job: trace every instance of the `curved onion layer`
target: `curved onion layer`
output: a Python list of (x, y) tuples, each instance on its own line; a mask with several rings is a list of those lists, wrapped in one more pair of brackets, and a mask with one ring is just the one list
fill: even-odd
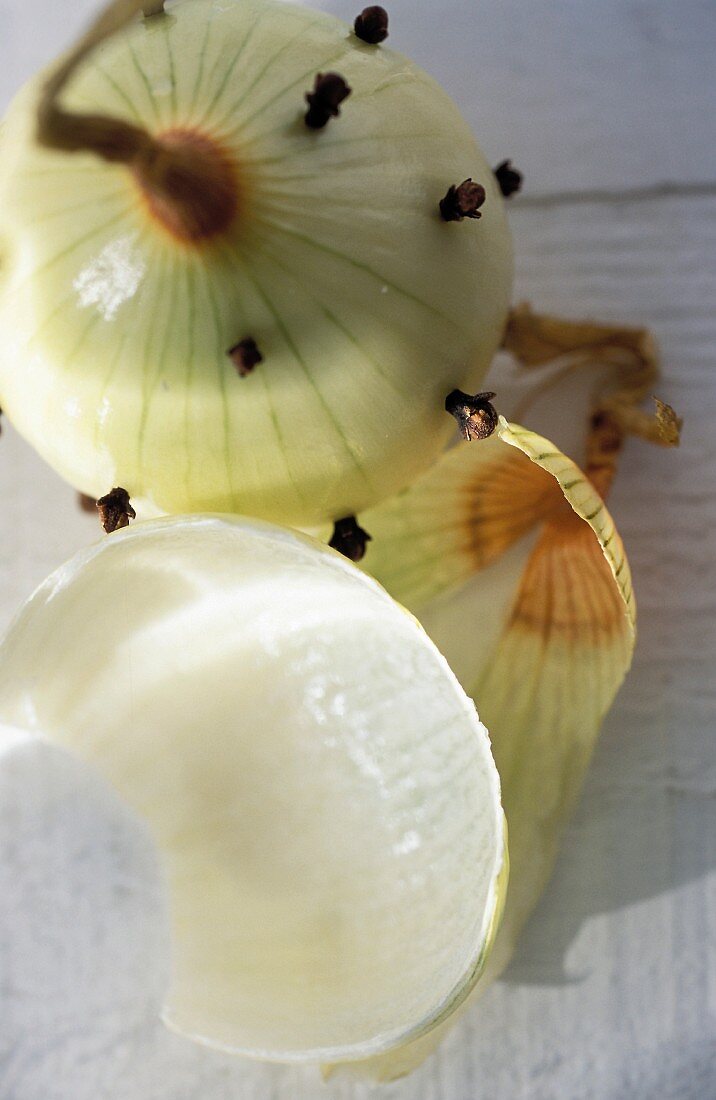
[[(191, 134), (229, 162), (236, 185), (236, 215), (227, 229), (197, 244), (176, 239), (158, 215), (159, 207), (128, 169), (85, 152), (68, 154), (37, 147), (35, 115), (44, 80), (37, 78), (19, 94), (7, 117), (0, 161), (0, 331), (0, 403), (19, 429), (67, 480), (94, 497), (121, 483), (144, 512), (235, 511), (306, 526), (358, 512), (406, 485), (438, 455), (455, 427), (443, 408), (445, 394), (455, 386), (475, 391), (504, 330), (511, 282), (511, 253), (502, 200), (489, 167), (452, 100), (408, 59), (384, 47), (367, 46), (333, 17), (269, 0), (183, 0), (165, 14), (135, 23), (94, 52), (61, 97), (68, 110), (109, 114), (147, 128), (152, 135)], [(305, 94), (325, 71), (339, 72), (353, 92), (324, 130), (304, 125)], [(438, 216), (439, 199), (468, 176), (487, 189), (481, 219), (447, 224)], [(264, 359), (247, 377), (239, 377), (226, 351), (246, 338), (254, 339)]]
[[(375, 537), (366, 562), (377, 578), (420, 619), (466, 688), (478, 701), (489, 728), (510, 835), (511, 880), (504, 914), (489, 961), (472, 997), (480, 997), (508, 963), (523, 925), (534, 908), (554, 866), (561, 834), (577, 799), (600, 726), (630, 666), (635, 644), (636, 612), (630, 569), (624, 546), (602, 496), (614, 466), (613, 436), (591, 423), (584, 471), (547, 439), (500, 417), (495, 434), (487, 440), (451, 450), (404, 494), (364, 516)], [(433, 1053), (456, 1016), (431, 1033), (360, 1066), (361, 1074), (384, 1081), (405, 1075)]]
[(504, 833), (498, 781), (486, 732), (446, 663), (419, 625), (372, 580), (338, 555), (302, 536), (252, 521), (200, 516), (139, 523), (82, 552), (45, 582), (26, 605), (0, 649), (0, 720), (36, 732), (92, 763), (148, 825), (166, 865), (173, 935), (173, 981), (166, 1003), (166, 1020), (182, 1032), (221, 1048), (277, 1060), (350, 1060), (387, 1050), (446, 1018), (472, 988), (484, 963), (504, 888)]

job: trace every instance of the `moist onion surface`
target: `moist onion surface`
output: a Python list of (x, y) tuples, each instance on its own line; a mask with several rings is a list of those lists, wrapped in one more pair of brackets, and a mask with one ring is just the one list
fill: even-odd
[(426, 1031), (461, 1003), (478, 978), (494, 926), (505, 841), (498, 780), (487, 737), (472, 704), (421, 627), (374, 582), (337, 554), (302, 536), (253, 521), (195, 516), (137, 524), (82, 552), (41, 586), (19, 615), (0, 649), (0, 721), (37, 733), (87, 760), (148, 824), (166, 870), (172, 931), (173, 979), (165, 1007), (169, 1024), (198, 1039), (231, 1050), (268, 1058), (335, 1061), (370, 1056)]

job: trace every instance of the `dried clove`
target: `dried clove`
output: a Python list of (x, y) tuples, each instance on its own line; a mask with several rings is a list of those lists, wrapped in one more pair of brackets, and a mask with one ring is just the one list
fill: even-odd
[(368, 541), (371, 541), (371, 536), (358, 524), (355, 516), (348, 516), (335, 522), (333, 534), (329, 542), (329, 546), (336, 550), (347, 558), (356, 563), (362, 560), (365, 555)]
[(456, 419), (461, 433), (466, 441), (489, 438), (498, 426), (498, 414), (490, 401), (496, 396), (494, 392), (487, 392), (469, 395), (455, 388), (447, 397), (445, 401), (445, 409)]
[(136, 518), (136, 513), (130, 502), (128, 491), (121, 487), (115, 487), (109, 493), (97, 500), (96, 505), (103, 528), (106, 533), (111, 533), (118, 529), (128, 526), (130, 520)]
[(508, 198), (521, 190), (523, 178), (522, 174), (513, 166), (511, 160), (507, 159), (500, 163), (494, 170), (494, 174), (503, 197)]
[(368, 44), (376, 45), (384, 41), (388, 36), (388, 15), (384, 8), (376, 5), (367, 7), (356, 17), (354, 24), (354, 31), (357, 37)]
[(479, 209), (484, 203), (487, 194), (483, 186), (468, 178), (458, 186), (451, 186), (444, 197), (440, 202), (439, 207), (442, 219), (447, 222), (456, 221), (461, 221), (465, 218), (478, 219), (482, 216)]
[(305, 116), (305, 124), (312, 129), (320, 129), (324, 127), (331, 117), (337, 117), (340, 113), (340, 105), (351, 93), (351, 89), (343, 78), (337, 73), (330, 72), (317, 74), (312, 92), (306, 93), (305, 98), (309, 106)]
[(263, 356), (259, 350), (255, 340), (251, 337), (247, 337), (242, 340), (232, 347), (227, 353), (235, 367), (240, 377), (245, 377), (251, 373), (256, 365), (260, 364), (263, 360)]

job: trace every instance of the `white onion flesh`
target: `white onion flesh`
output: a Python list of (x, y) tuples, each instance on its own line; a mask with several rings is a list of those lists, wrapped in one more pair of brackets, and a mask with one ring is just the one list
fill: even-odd
[(0, 650), (0, 720), (43, 736), (88, 761), (147, 823), (166, 867), (172, 925), (173, 979), (165, 1007), (169, 1024), (200, 1040), (233, 1051), (282, 1060), (348, 1061), (386, 1050), (427, 1030), (462, 1001), (479, 975), (498, 902), (504, 839), (498, 780), (487, 737), (472, 704), (421, 627), (376, 584), (335, 553), (302, 536), (252, 521), (215, 517), (189, 517), (135, 525), (82, 552), (43, 584), (21, 612)]

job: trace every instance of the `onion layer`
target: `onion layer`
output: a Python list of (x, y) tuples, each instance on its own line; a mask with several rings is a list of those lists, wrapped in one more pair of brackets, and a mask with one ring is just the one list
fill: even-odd
[(170, 1025), (200, 1040), (232, 1051), (281, 1060), (351, 1061), (385, 1051), (429, 1030), (462, 1003), (484, 966), (504, 885), (504, 832), (497, 773), (474, 707), (419, 624), (374, 582), (337, 554), (302, 536), (255, 522), (216, 517), (190, 517), (135, 524), (82, 552), (43, 584), (22, 611), (0, 649), (0, 721), (43, 735), (89, 762), (148, 824), (164, 863), (170, 895), (174, 966), (165, 1012)]

